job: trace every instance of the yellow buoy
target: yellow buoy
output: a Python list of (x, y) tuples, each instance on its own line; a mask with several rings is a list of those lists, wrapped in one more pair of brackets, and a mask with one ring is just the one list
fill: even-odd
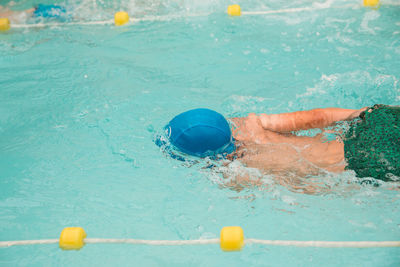
[(59, 241), (59, 247), (65, 250), (78, 250), (83, 247), (84, 243), (84, 239), (86, 238), (86, 234), (83, 228), (79, 227), (67, 227), (62, 230)]
[(364, 6), (369, 7), (378, 7), (379, 3), (379, 0), (364, 0), (363, 3)]
[(241, 14), (241, 9), (239, 5), (235, 4), (236, 5), (229, 5), (227, 11), (227, 13), (231, 16), (240, 16)]
[(241, 227), (237, 226), (231, 226), (227, 227), (223, 227), (220, 234), (220, 246), (223, 251), (236, 251), (241, 250), (244, 244), (244, 235), (243, 230)]
[(116, 12), (114, 18), (115, 24), (116, 26), (120, 26), (125, 24), (129, 22), (129, 16), (127, 12), (121, 11), (120, 12)]
[(8, 18), (0, 18), (0, 31), (6, 31), (10, 29), (10, 22)]

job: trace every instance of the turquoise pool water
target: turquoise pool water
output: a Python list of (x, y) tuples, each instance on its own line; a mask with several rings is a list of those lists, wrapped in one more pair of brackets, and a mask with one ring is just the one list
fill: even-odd
[[(144, 21), (117, 28), (109, 25), (87, 26), (63, 26), (39, 28), (15, 28), (0, 37), (0, 240), (16, 240), (57, 238), (65, 226), (82, 226), (90, 237), (106, 238), (175, 239), (217, 238), (222, 226), (241, 225), (249, 238), (294, 240), (371, 241), (400, 240), (400, 194), (395, 184), (385, 183), (378, 187), (358, 184), (352, 172), (316, 178), (328, 192), (311, 195), (292, 192), (284, 187), (270, 184), (267, 176), (264, 187), (248, 188), (238, 192), (224, 187), (224, 179), (215, 171), (202, 168), (202, 164), (188, 166), (165, 156), (153, 142), (153, 138), (173, 116), (188, 109), (202, 107), (214, 109), (228, 117), (245, 115), (251, 112), (274, 113), (333, 106), (359, 108), (377, 103), (400, 104), (400, 6), (382, 4), (379, 10), (361, 8), (359, 0), (351, 2), (356, 8), (334, 8), (350, 3), (344, 0), (323, 2), (305, 1), (238, 1), (243, 10), (253, 11), (303, 7), (332, 6), (326, 9), (261, 16), (228, 17), (225, 13), (229, 1), (171, 1), (69, 1), (82, 16), (78, 21), (98, 20), (111, 18), (115, 9), (122, 8), (141, 18), (163, 16), (161, 21)], [(399, 248), (351, 249), (276, 247), (248, 245), (239, 253), (222, 253), (217, 245), (167, 247), (89, 244), (79, 251), (62, 251), (55, 245), (0, 248), (0, 266), (170, 266), (399, 266), (400, 260)], [(27, 8), (35, 1), (22, 1), (12, 7), (18, 9)]]

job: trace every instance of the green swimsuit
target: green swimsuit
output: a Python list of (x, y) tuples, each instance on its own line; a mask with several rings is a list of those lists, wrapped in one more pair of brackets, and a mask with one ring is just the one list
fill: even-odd
[(385, 181), (390, 181), (395, 180), (394, 176), (400, 177), (400, 106), (394, 106), (376, 105), (360, 115), (361, 120), (356, 120), (351, 122), (350, 129), (345, 133), (344, 140), (344, 148), (345, 158), (348, 164), (346, 169), (350, 169), (356, 172), (357, 177), (373, 177)]

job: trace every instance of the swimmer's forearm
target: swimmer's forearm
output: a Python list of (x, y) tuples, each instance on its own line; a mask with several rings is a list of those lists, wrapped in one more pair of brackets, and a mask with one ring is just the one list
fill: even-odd
[(363, 109), (357, 110), (352, 109), (330, 108), (323, 109), (315, 109), (307, 111), (301, 111), (289, 113), (275, 114), (260, 114), (260, 120), (262, 125), (264, 129), (279, 132), (288, 132), (300, 130), (305, 130), (315, 128), (323, 128), (331, 125), (339, 121), (350, 120), (358, 116)]

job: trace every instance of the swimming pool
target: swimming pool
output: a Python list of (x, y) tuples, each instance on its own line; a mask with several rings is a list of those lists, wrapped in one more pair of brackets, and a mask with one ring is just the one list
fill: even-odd
[[(108, 25), (71, 25), (40, 28), (16, 28), (0, 36), (0, 206), (0, 240), (17, 240), (57, 238), (65, 226), (82, 226), (90, 237), (156, 239), (183, 239), (216, 238), (222, 226), (241, 225), (247, 237), (265, 239), (354, 241), (369, 240), (400, 240), (399, 190), (390, 190), (395, 185), (387, 183), (377, 187), (357, 184), (352, 171), (336, 176), (319, 178), (329, 193), (308, 195), (292, 192), (283, 187), (247, 188), (239, 192), (225, 188), (220, 175), (199, 165), (188, 166), (165, 156), (153, 142), (154, 137), (171, 118), (182, 111), (198, 107), (212, 108), (228, 117), (245, 115), (250, 112), (274, 113), (332, 106), (359, 108), (377, 103), (400, 104), (400, 6), (382, 4), (379, 10), (363, 9), (359, 1), (352, 1), (356, 8), (334, 8), (346, 5), (350, 1), (238, 1), (243, 10), (253, 11), (325, 6), (331, 8), (258, 16), (229, 17), (225, 13), (227, 1), (207, 1), (96, 1), (69, 1), (82, 17), (78, 21), (101, 20), (111, 18), (115, 10), (123, 9), (141, 18), (162, 18), (158, 20), (142, 21), (118, 28)], [(395, 248), (376, 248), (372, 249), (272, 247), (248, 245), (239, 253), (222, 253), (217, 245), (170, 247), (90, 244), (79, 251), (62, 251), (55, 245), (0, 248), (0, 262), (2, 266), (130, 266), (213, 266), (229, 264), (233, 266), (398, 266), (400, 262), (399, 250)], [(13, 8), (25, 8), (40, 1), (23, 1)]]

